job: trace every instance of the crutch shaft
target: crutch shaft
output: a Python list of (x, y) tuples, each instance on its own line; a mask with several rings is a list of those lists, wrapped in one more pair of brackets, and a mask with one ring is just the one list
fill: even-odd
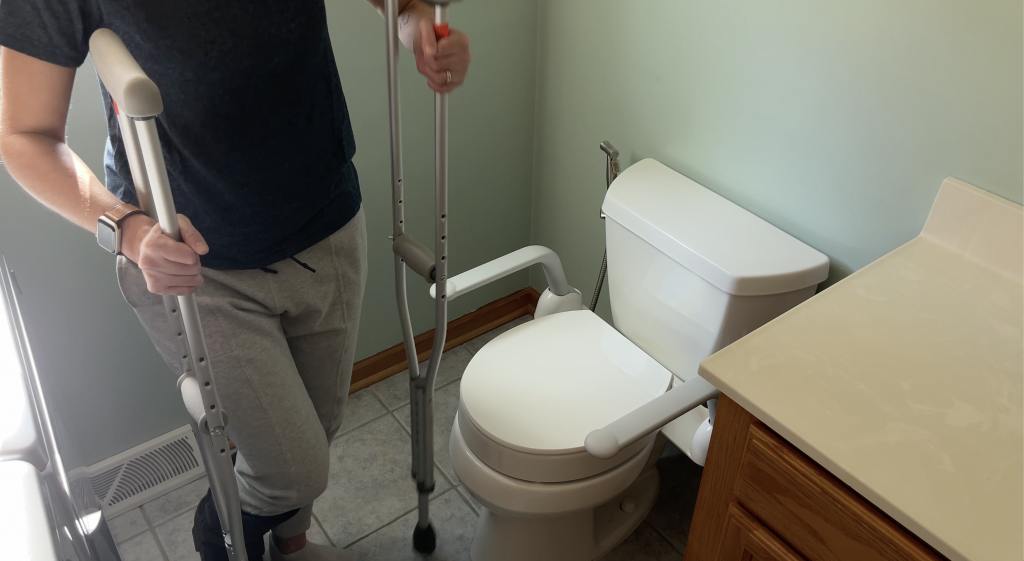
[[(159, 89), (144, 73), (118, 36), (108, 29), (99, 29), (90, 36), (90, 52), (100, 78), (113, 100), (140, 206), (150, 216), (158, 221), (163, 233), (176, 240), (182, 240), (156, 125), (156, 116), (164, 111)], [(224, 537), (225, 547), (231, 561), (245, 561), (246, 557), (239, 496), (226, 435), (227, 416), (220, 404), (208, 358), (208, 352), (194, 295), (174, 298), (163, 297), (170, 328), (178, 330), (183, 374), (181, 380), (190, 380), (188, 387), (203, 405), (198, 410), (192, 402), (193, 427), (207, 473)]]

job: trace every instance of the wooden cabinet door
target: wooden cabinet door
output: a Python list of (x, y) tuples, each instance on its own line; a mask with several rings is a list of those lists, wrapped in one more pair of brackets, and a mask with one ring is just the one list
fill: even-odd
[(731, 503), (729, 507), (726, 521), (727, 525), (721, 552), (721, 561), (806, 561), (785, 543), (736, 503)]
[(703, 475), (685, 555), (685, 561), (745, 561), (805, 559), (809, 561), (939, 561), (943, 558), (768, 428), (723, 393), (720, 399), (714, 434)]

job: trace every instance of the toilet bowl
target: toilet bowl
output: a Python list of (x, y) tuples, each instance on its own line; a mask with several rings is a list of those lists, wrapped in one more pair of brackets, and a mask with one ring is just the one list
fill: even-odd
[[(660, 482), (654, 464), (661, 451), (654, 432), (606, 453), (589, 452), (584, 443), (588, 435), (638, 411), (676, 384), (695, 378), (699, 361), (810, 297), (828, 272), (828, 258), (766, 222), (654, 160), (642, 160), (623, 172), (609, 189), (605, 202), (609, 291), (614, 327), (588, 310), (559, 311), (530, 321), (496, 337), (476, 353), (461, 378), (459, 409), (448, 446), (455, 471), (467, 490), (483, 505), (471, 551), (473, 561), (589, 561), (603, 555), (632, 532), (654, 504)], [(662, 432), (687, 452), (702, 417), (671, 421)]]
[(658, 490), (658, 474), (650, 461), (656, 435), (648, 436), (609, 459), (596, 459), (584, 450), (584, 436), (665, 392), (673, 374), (590, 311), (571, 311), (536, 319), (500, 335), (478, 352), (462, 377), (459, 409), (449, 445), (453, 466), (461, 480), (485, 508), (471, 551), (474, 560), (550, 559), (590, 561), (626, 537), (640, 522), (652, 506)]

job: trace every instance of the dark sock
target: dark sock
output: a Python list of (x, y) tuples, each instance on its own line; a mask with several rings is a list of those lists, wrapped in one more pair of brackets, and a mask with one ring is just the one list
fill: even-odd
[[(200, 502), (195, 514), (192, 532), (195, 546), (200, 555), (201, 561), (229, 561), (220, 522), (212, 495), (212, 491), (208, 491)], [(262, 561), (265, 550), (263, 537), (269, 531), (294, 516), (299, 511), (296, 509), (285, 513), (269, 516), (260, 516), (242, 512), (242, 521), (245, 546), (249, 561)]]

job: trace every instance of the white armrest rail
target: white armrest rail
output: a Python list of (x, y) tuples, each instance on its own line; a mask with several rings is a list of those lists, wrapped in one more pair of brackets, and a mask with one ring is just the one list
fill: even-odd
[[(557, 296), (565, 296), (575, 291), (568, 285), (560, 260), (556, 254), (548, 248), (538, 245), (525, 247), (481, 265), (448, 279), (446, 285), (447, 299), (450, 301), (461, 295), (501, 278), (535, 264), (541, 264), (551, 293)], [(431, 285), (430, 292), (431, 297), (436, 298), (436, 287)]]
[(585, 440), (585, 448), (592, 456), (603, 459), (611, 458), (617, 454), (625, 447), (658, 430), (669, 422), (711, 399), (716, 398), (721, 391), (699, 376), (677, 386), (669, 391), (600, 429), (590, 432)]

